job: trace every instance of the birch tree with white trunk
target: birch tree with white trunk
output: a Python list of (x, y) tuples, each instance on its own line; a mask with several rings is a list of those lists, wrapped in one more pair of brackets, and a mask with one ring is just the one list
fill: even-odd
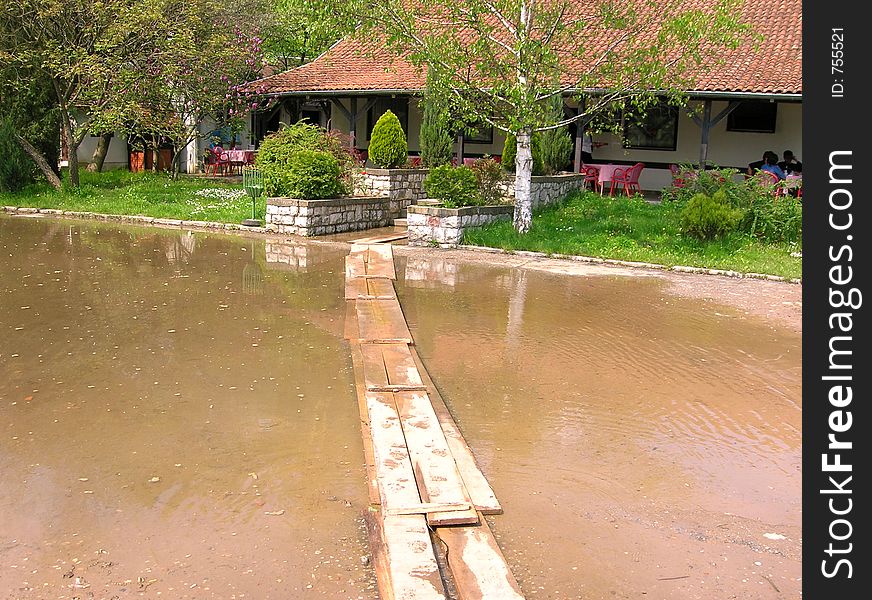
[[(515, 136), (517, 143), (514, 227), (520, 232), (528, 231), (532, 222), (531, 182), (532, 162), (531, 140), (534, 133), (579, 122), (586, 123), (598, 115), (614, 111), (615, 107), (631, 105), (636, 114), (664, 98), (677, 104), (697, 76), (719, 66), (719, 55), (753, 39), (752, 29), (739, 18), (743, 0), (336, 0), (336, 9), (361, 23), (354, 35), (367, 42), (373, 53), (388, 51), (432, 74), (433, 90), (455, 114)], [(556, 119), (549, 109), (549, 100), (556, 96), (578, 99), (581, 108), (578, 114)]]

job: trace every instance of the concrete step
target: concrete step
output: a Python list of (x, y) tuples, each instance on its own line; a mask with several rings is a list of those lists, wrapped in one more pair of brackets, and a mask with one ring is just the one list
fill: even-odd
[(393, 219), (393, 225), (396, 227), (407, 227), (407, 220), (404, 216), (403, 218), (397, 218)]
[(413, 203), (420, 206), (439, 206), (442, 204), (440, 201), (433, 199), (418, 199)]

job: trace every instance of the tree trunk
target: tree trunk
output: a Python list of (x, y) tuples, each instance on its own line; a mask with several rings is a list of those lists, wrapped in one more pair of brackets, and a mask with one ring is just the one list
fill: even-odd
[(60, 190), (62, 186), (62, 182), (55, 171), (39, 151), (22, 136), (16, 133), (16, 138), (18, 142), (25, 151), (37, 165), (48, 181), (55, 189)]
[(114, 133), (110, 132), (101, 134), (99, 140), (92, 157), (92, 162), (88, 165), (87, 170), (91, 172), (102, 172), (104, 162)]
[(78, 145), (74, 139), (73, 130), (70, 123), (70, 120), (67, 115), (62, 115), (62, 127), (64, 131), (64, 136), (67, 149), (67, 153), (69, 180), (70, 185), (74, 187), (79, 187), (79, 166), (77, 153)]
[(533, 162), (531, 144), (532, 134), (528, 128), (519, 132), (516, 136), (517, 141), (515, 191), (515, 201), (513, 222), (515, 230), (521, 233), (526, 233), (530, 229), (532, 221), (532, 211), (531, 182)]

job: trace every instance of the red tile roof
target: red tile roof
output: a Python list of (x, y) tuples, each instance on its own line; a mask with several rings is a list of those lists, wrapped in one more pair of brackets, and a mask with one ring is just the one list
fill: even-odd
[[(757, 47), (748, 42), (735, 50), (726, 50), (722, 52), (723, 64), (698, 76), (688, 91), (710, 93), (741, 93), (771, 95), (797, 95), (802, 93), (802, 0), (771, 0), (767, 3), (745, 0), (741, 18), (752, 25), (755, 31), (764, 37)], [(408, 62), (396, 57), (377, 45), (364, 43), (353, 38), (345, 38), (309, 64), (256, 81), (259, 88), (272, 95), (303, 94), (335, 94), (345, 92), (415, 92), (423, 89), (425, 78), (423, 73)], [(688, 4), (706, 6), (705, 0), (687, 0)]]

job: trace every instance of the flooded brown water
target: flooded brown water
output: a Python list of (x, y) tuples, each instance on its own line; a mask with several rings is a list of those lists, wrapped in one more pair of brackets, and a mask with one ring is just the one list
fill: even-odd
[[(406, 277), (398, 284), (400, 298), (420, 355), (452, 411), (506, 512), (490, 521), (523, 591), (531, 598), (762, 598), (799, 598), (801, 591), (801, 342), (799, 332), (729, 305), (697, 299), (669, 276), (595, 267), (585, 276), (549, 273), (547, 268), (502, 268), (408, 253), (398, 271)], [(571, 271), (572, 263), (552, 261), (551, 269)], [(717, 286), (719, 278), (706, 277), (705, 285)]]
[(343, 249), (287, 244), (266, 249), (264, 241), (217, 235), (57, 220), (0, 217), (0, 474), (0, 599), (120, 598), (375, 598), (373, 573), (361, 560), (368, 552), (361, 516), (368, 502), (351, 362), (343, 336)]
[[(372, 569), (360, 559), (369, 553), (360, 517), (368, 502), (350, 356), (343, 338), (343, 247), (57, 220), (0, 217), (0, 474), (0, 599), (73, 598), (376, 598)], [(422, 358), (506, 511), (489, 520), (524, 593), (531, 598), (767, 599), (800, 597), (801, 374), (799, 329), (746, 303), (751, 294), (717, 278), (683, 279), (603, 268), (570, 269), (564, 261), (551, 266), (465, 260), (448, 253), (402, 249), (397, 258), (398, 294)], [(726, 303), (701, 298), (704, 286), (731, 287), (736, 297)]]

